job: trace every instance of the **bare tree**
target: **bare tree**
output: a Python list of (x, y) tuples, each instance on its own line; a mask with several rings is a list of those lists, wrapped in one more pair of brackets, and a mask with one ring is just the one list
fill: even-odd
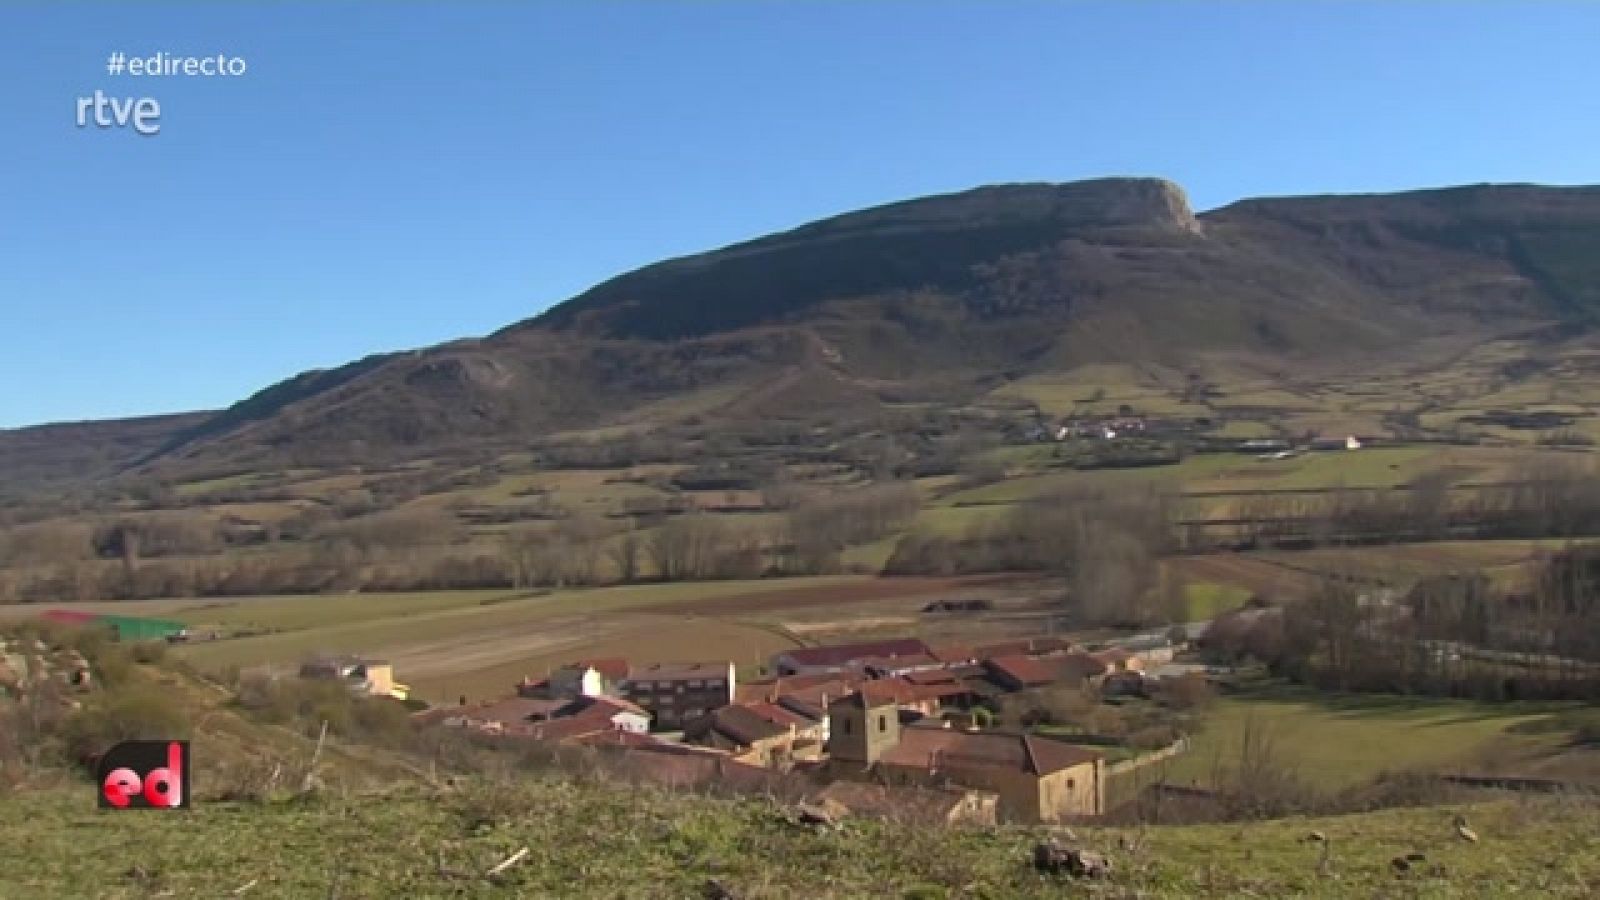
[(644, 542), (637, 531), (631, 528), (606, 545), (606, 552), (615, 567), (619, 580), (624, 583), (630, 583), (638, 580), (640, 573), (640, 564), (644, 555)]

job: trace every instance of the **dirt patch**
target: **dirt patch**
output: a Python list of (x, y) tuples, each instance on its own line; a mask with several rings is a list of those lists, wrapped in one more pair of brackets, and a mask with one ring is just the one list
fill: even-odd
[(464, 694), (474, 701), (506, 696), (523, 676), (541, 678), (553, 668), (583, 657), (622, 657), (635, 664), (703, 660), (732, 660), (744, 678), (756, 677), (772, 654), (797, 645), (795, 639), (774, 628), (727, 620), (640, 615), (607, 622), (604, 629), (582, 625), (564, 636), (542, 640), (506, 639), (488, 654), (466, 643), (453, 656), (447, 646), (436, 649), (440, 656), (423, 658), (423, 669), (404, 669), (402, 654), (393, 654), (397, 673), (425, 699), (450, 702)]
[(1257, 594), (1267, 595), (1304, 590), (1314, 582), (1309, 574), (1259, 559), (1241, 555), (1222, 554), (1207, 556), (1183, 557), (1169, 560), (1166, 564), (1171, 572), (1191, 582), (1207, 582), (1235, 586)]
[(1040, 578), (1029, 575), (984, 575), (947, 578), (881, 578), (842, 585), (820, 585), (686, 601), (653, 607), (658, 612), (715, 615), (785, 612), (801, 609), (834, 606), (850, 606), (881, 601), (914, 599), (930, 600), (954, 594), (1006, 590), (1014, 592), (1038, 586)]
[(850, 630), (864, 630), (893, 628), (910, 629), (920, 624), (919, 619), (913, 616), (884, 616), (882, 617), (859, 617), (846, 620), (827, 619), (812, 621), (788, 621), (783, 624), (789, 631), (802, 635), (809, 635), (821, 633), (835, 633)]

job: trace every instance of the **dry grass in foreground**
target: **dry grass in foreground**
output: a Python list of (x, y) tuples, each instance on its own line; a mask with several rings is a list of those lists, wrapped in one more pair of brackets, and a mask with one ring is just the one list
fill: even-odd
[[(190, 897), (574, 896), (660, 898), (711, 896), (712, 881), (731, 897), (1057, 897), (1072, 889), (1033, 870), (1029, 861), (1039, 830), (960, 831), (850, 819), (837, 832), (816, 832), (791, 824), (782, 807), (768, 801), (699, 796), (532, 775), (515, 781), (470, 781), (454, 788), (401, 787), (384, 794), (325, 794), (267, 803), (205, 803), (186, 813), (98, 814), (88, 785), (0, 798), (0, 896)], [(1593, 896), (1600, 887), (1600, 809), (1591, 800), (1546, 797), (1461, 807), (1396, 810), (1346, 817), (1134, 830), (1077, 829), (1077, 842), (1108, 854), (1116, 870), (1111, 880), (1082, 885), (1094, 895), (1116, 897), (1398, 897)], [(1464, 812), (1480, 841), (1459, 838), (1451, 819)], [(1305, 840), (1315, 830), (1327, 840)]]

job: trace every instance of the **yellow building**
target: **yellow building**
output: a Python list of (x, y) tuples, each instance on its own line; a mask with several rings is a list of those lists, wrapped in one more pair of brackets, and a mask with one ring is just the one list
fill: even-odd
[(300, 670), (301, 677), (309, 678), (342, 680), (355, 692), (371, 696), (380, 696), (403, 700), (409, 696), (409, 686), (395, 681), (392, 664), (379, 660), (370, 660), (353, 657), (323, 657), (304, 663)]

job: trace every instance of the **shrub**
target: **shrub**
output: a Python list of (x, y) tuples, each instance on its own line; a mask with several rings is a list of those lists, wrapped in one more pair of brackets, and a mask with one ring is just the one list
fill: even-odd
[(185, 738), (190, 734), (190, 720), (182, 706), (166, 692), (155, 686), (137, 685), (103, 691), (69, 716), (63, 725), (63, 749), (71, 759), (82, 762), (94, 759), (115, 744), (125, 740)]
[(1163, 704), (1177, 710), (1198, 710), (1208, 708), (1216, 699), (1214, 690), (1204, 676), (1196, 674), (1189, 674), (1177, 678), (1167, 679), (1161, 682), (1159, 698)]
[(167, 653), (167, 645), (161, 641), (143, 641), (131, 645), (130, 652), (133, 660), (139, 664), (148, 665), (156, 664), (165, 660)]
[(993, 729), (995, 722), (995, 713), (986, 707), (980, 706), (976, 706), (971, 711), (972, 720), (974, 725), (980, 729), (985, 730)]

